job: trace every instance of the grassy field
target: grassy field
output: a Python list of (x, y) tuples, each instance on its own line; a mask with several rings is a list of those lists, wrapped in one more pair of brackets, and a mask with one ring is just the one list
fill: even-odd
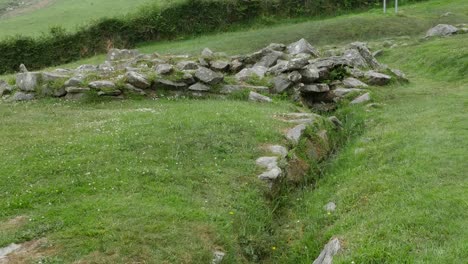
[[(304, 36), (320, 45), (332, 45), (356, 39), (379, 41), (408, 34), (408, 46), (385, 50), (382, 61), (407, 73), (412, 82), (407, 85), (371, 89), (375, 101), (384, 105), (369, 111), (359, 106), (351, 108), (354, 118), (367, 120), (365, 133), (353, 139), (325, 166), (321, 180), (314, 186), (304, 186), (284, 194), (280, 207), (275, 207), (265, 195), (265, 186), (257, 180), (254, 161), (262, 152), (259, 146), (266, 143), (280, 143), (283, 139), (280, 132), (286, 126), (270, 117), (276, 113), (294, 111), (295, 107), (286, 102), (262, 105), (236, 101), (196, 100), (143, 100), (115, 102), (68, 102), (49, 100), (16, 104), (0, 104), (0, 235), (0, 246), (46, 237), (48, 242), (44, 263), (69, 263), (77, 260), (83, 263), (210, 263), (212, 250), (219, 249), (228, 252), (225, 263), (311, 263), (331, 236), (339, 236), (344, 242), (345, 250), (335, 259), (337, 263), (461, 263), (468, 258), (468, 207), (467, 154), (466, 148), (468, 124), (466, 120), (468, 88), (468, 35), (425, 41), (418, 41), (428, 27), (444, 20), (463, 22), (468, 16), (465, 1), (436, 1), (404, 7), (402, 16), (380, 15), (375, 12), (318, 21), (294, 23), (242, 32), (226, 33), (169, 43), (148, 44), (143, 50), (173, 53), (197, 52), (206, 46), (218, 51), (236, 53), (254, 50), (270, 42), (288, 42)], [(329, 216), (322, 208), (329, 200), (337, 203), (337, 211)], [(439, 18), (439, 13), (454, 12), (454, 17)], [(15, 217), (22, 220), (13, 229), (9, 223)], [(411, 19), (419, 19), (414, 25), (403, 27)], [(368, 21), (364, 26), (357, 21)]]
[[(21, 13), (10, 16), (6, 16), (0, 19), (0, 38), (7, 36), (18, 34), (32, 36), (37, 36), (48, 31), (50, 27), (59, 25), (68, 30), (74, 30), (77, 26), (85, 25), (92, 20), (104, 17), (111, 17), (124, 15), (128, 13), (132, 13), (137, 12), (142, 5), (149, 3), (156, 3), (162, 5), (175, 2), (179, 0), (85, 0), (40, 0), (47, 3), (43, 6), (35, 8), (30, 8)], [(0, 0), (0, 8), (2, 3)]]

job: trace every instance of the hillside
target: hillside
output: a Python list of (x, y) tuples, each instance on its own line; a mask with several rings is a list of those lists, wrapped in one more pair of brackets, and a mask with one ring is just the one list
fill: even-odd
[[(211, 263), (214, 250), (226, 253), (221, 263), (312, 263), (331, 238), (338, 237), (343, 246), (332, 263), (462, 263), (468, 258), (467, 153), (464, 142), (468, 141), (466, 116), (468, 92), (468, 34), (421, 40), (427, 29), (438, 23), (468, 23), (468, 7), (463, 0), (433, 1), (402, 7), (400, 15), (380, 14), (378, 10), (322, 20), (284, 21), (280, 24), (180, 40), (143, 44), (138, 48), (145, 53), (184, 54), (197, 57), (205, 47), (232, 55), (253, 52), (272, 43), (289, 43), (305, 37), (324, 54), (331, 49), (341, 49), (353, 41), (368, 41), (372, 51), (381, 50), (378, 60), (405, 73), (410, 82), (393, 82), (386, 86), (370, 86), (364, 90), (372, 95), (370, 103), (350, 105), (347, 98), (337, 105), (338, 110), (324, 115), (337, 115), (343, 123), (341, 132), (329, 135), (341, 137), (330, 157), (317, 164), (317, 171), (305, 176), (305, 181), (288, 184), (281, 181), (272, 189), (256, 177), (260, 172), (255, 163), (258, 157), (268, 154), (264, 147), (269, 144), (291, 145), (283, 133), (293, 125), (278, 118), (281, 114), (309, 110), (285, 99), (287, 95), (275, 95), (272, 103), (245, 102), (245, 93), (225, 98), (196, 98), (158, 95), (151, 99), (134, 96), (121, 101), (94, 96), (81, 101), (50, 98), (14, 103), (0, 100), (0, 248), (15, 243), (23, 245), (23, 251), (9, 256), (7, 263)], [(88, 63), (99, 64), (105, 60), (104, 54), (59, 67), (65, 69)], [(326, 211), (323, 206), (330, 202), (336, 203), (336, 210)], [(254, 85), (269, 85), (263, 80), (253, 79)], [(292, 149), (287, 158), (291, 158), (297, 149)], [(1, 78), (13, 82), (10, 75)], [(451, 11), (452, 16), (440, 16)]]
[[(73, 30), (80, 26), (87, 25), (90, 21), (101, 18), (119, 16), (138, 11), (142, 5), (150, 3), (159, 3), (163, 6), (167, 1), (172, 3), (175, 1), (157, 0), (159, 1), (149, 0), (82, 0), (78, 1), (74, 0), (25, 0), (21, 1), (5, 0), (0, 0), (0, 10), (3, 10), (0, 14), (0, 39), (6, 36), (17, 35), (37, 36), (48, 31), (50, 27), (56, 26), (60, 26), (68, 30)], [(5, 10), (7, 7), (15, 7), (10, 11)], [(26, 4), (18, 5), (20, 2)]]

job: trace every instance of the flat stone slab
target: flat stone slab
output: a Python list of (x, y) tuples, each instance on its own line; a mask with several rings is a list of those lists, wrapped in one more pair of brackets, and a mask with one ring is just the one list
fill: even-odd
[(261, 167), (269, 169), (271, 169), (278, 166), (277, 165), (278, 157), (275, 156), (271, 157), (261, 157), (256, 160), (256, 164)]
[(332, 264), (334, 255), (336, 255), (341, 248), (341, 244), (339, 240), (336, 238), (334, 238), (328, 242), (322, 251), (319, 256), (313, 263), (314, 264)]
[(286, 138), (295, 144), (297, 144), (305, 129), (306, 129), (306, 125), (304, 124), (300, 124), (296, 126), (288, 131), (286, 135)]

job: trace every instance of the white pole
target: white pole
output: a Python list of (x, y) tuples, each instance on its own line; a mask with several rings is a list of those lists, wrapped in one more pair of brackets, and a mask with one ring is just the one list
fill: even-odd
[(386, 8), (387, 10), (386, 5), (386, 0), (383, 0), (383, 10), (385, 14), (386, 12)]
[(398, 13), (398, 0), (395, 0), (395, 13)]

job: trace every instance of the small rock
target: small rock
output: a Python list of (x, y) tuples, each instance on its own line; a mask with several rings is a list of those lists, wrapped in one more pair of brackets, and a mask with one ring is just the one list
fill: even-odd
[(319, 72), (319, 70), (315, 68), (308, 67), (300, 71), (300, 73), (302, 77), (302, 82), (307, 83), (313, 83), (317, 81), (320, 77)]
[(31, 93), (26, 93), (19, 91), (13, 95), (13, 96), (8, 99), (11, 101), (29, 101), (34, 99), (35, 97), (35, 95)]
[(352, 104), (360, 104), (371, 100), (370, 94), (368, 93), (366, 93), (354, 99), (351, 103)]
[(93, 89), (101, 90), (102, 89), (112, 89), (116, 88), (116, 86), (114, 82), (110, 81), (105, 81), (106, 80), (102, 81), (94, 81), (90, 83), (89, 84), (88, 86)]
[(319, 57), (319, 53), (317, 49), (316, 49), (308, 42), (304, 39), (300, 39), (299, 41), (292, 43), (291, 44), (287, 46), (287, 50), (290, 54), (294, 55), (296, 54), (305, 53), (310, 54), (316, 57)]
[(236, 72), (240, 71), (243, 67), (243, 63), (241, 62), (237, 59), (236, 59), (231, 62), (231, 71)]
[(0, 80), (0, 97), (4, 95), (5, 94), (10, 94), (13, 89), (13, 87), (9, 85), (6, 81), (2, 80)]
[(206, 48), (202, 50), (201, 56), (204, 58), (208, 58), (208, 59), (213, 57), (214, 56), (214, 52), (209, 49), (210, 48)]
[(294, 71), (290, 73), (289, 72), (288, 78), (291, 82), (296, 83), (300, 81), (302, 77), (300, 73), (298, 71)]
[(279, 167), (275, 167), (259, 175), (258, 178), (262, 180), (269, 180), (271, 181), (276, 179), (282, 176), (282, 171)]
[(179, 90), (184, 89), (188, 86), (187, 85), (186, 83), (175, 82), (170, 80), (161, 79), (159, 79), (155, 81), (155, 87), (157, 88), (161, 87), (165, 88)]
[(20, 64), (19, 68), (19, 72), (21, 73), (25, 73), (29, 71), (28, 70), (24, 64)]
[(273, 91), (276, 93), (281, 93), (287, 90), (291, 87), (293, 86), (293, 82), (285, 75), (278, 75), (280, 76), (276, 76), (273, 80)]
[(250, 78), (254, 76), (259, 77), (257, 78), (262, 78), (264, 77), (266, 72), (267, 72), (267, 68), (262, 66), (254, 66), (256, 67), (249, 68), (245, 68), (235, 75), (236, 79), (239, 81), (246, 81)]
[(301, 89), (300, 88), (301, 92), (306, 93), (314, 92), (316, 93), (327, 92), (331, 90), (327, 84), (311, 84), (309, 85), (304, 85)]
[(224, 78), (223, 74), (215, 72), (209, 69), (204, 67), (200, 67), (195, 73), (195, 78), (207, 84), (213, 85), (216, 84), (220, 83)]
[(382, 86), (387, 84), (391, 81), (391, 77), (387, 75), (373, 71), (368, 71), (364, 75), (367, 80), (368, 83), (372, 85), (377, 85)]
[(66, 87), (65, 89), (67, 93), (74, 94), (80, 93), (84, 93), (90, 91), (90, 89), (89, 88), (73, 87)]
[(278, 157), (261, 157), (256, 160), (256, 165), (265, 168), (270, 169), (274, 168), (278, 166), (277, 161), (278, 161)]
[(150, 87), (151, 85), (150, 83), (145, 76), (139, 73), (131, 71), (128, 71), (125, 76), (127, 81), (127, 82), (135, 87), (142, 89), (146, 89)]
[(309, 62), (309, 60), (305, 58), (296, 58), (289, 61), (286, 66), (286, 71), (290, 71), (299, 70), (303, 69)]
[(224, 71), (228, 70), (229, 66), (229, 62), (218, 60), (217, 61), (211, 62), (211, 69), (215, 70), (216, 71)]
[(249, 99), (250, 101), (259, 102), (272, 102), (272, 99), (270, 97), (262, 95), (258, 93), (251, 91), (249, 94)]
[(324, 210), (326, 210), (328, 212), (334, 212), (336, 209), (336, 204), (334, 202), (330, 202), (328, 203), (324, 206)]
[(173, 70), (173, 66), (169, 64), (160, 64), (155, 67), (155, 69), (156, 73), (162, 75), (168, 74), (172, 72)]
[(191, 85), (188, 89), (192, 91), (209, 91), (211, 88), (208, 86), (199, 82), (198, 83)]
[(242, 85), (225, 85), (221, 88), (220, 93), (223, 94), (231, 94), (231, 93), (240, 91), (245, 90), (249, 90), (259, 92), (268, 92), (269, 90), (269, 88), (264, 86), (260, 86)]
[(368, 85), (364, 83), (357, 79), (350, 77), (349, 78), (345, 78), (343, 81), (343, 85), (348, 88), (363, 88), (368, 87)]
[(363, 91), (361, 89), (351, 88), (336, 88), (336, 89), (332, 91), (335, 96), (340, 97), (340, 98), (345, 96), (350, 93), (355, 92), (359, 92)]
[(84, 76), (75, 76), (67, 80), (64, 84), (65, 87), (76, 87), (83, 86), (84, 84)]
[(146, 93), (144, 90), (137, 88), (132, 85), (127, 83), (127, 84), (124, 85), (125, 89), (129, 91), (130, 92), (132, 92), (143, 96), (147, 94)]
[(272, 146), (268, 146), (268, 150), (272, 153), (276, 155), (278, 155), (283, 158), (284, 158), (288, 155), (288, 151), (286, 147), (279, 145), (270, 145)]
[(295, 127), (289, 130), (286, 135), (286, 138), (292, 142), (292, 143), (296, 144), (300, 141), (299, 140), (306, 128), (306, 125), (304, 124), (300, 124)]
[(225, 253), (220, 251), (215, 251), (213, 254), (212, 264), (221, 264), (221, 263), (223, 260), (225, 256)]
[(196, 62), (192, 61), (182, 61), (178, 63), (177, 63), (176, 67), (181, 70), (194, 70), (198, 69), (198, 64)]
[(318, 257), (313, 263), (314, 264), (332, 264), (334, 255), (336, 255), (341, 248), (341, 244), (340, 241), (336, 238), (332, 238), (326, 245)]

